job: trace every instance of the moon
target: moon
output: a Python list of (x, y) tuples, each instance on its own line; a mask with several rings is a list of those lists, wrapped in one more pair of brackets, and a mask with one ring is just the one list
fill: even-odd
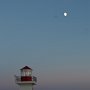
[(67, 16), (67, 12), (64, 12), (64, 16)]

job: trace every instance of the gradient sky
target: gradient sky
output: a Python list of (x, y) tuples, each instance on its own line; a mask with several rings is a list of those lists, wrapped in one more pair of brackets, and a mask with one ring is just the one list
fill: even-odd
[[(14, 75), (19, 73), (19, 69), (26, 65), (30, 66), (34, 71), (33, 70), (33, 75), (37, 76), (38, 80), (37, 86), (35, 86), (35, 90), (60, 90), (60, 88), (65, 87), (70, 90), (69, 88), (75, 88), (72, 90), (79, 88), (85, 88), (84, 90), (86, 90), (86, 87), (90, 89), (90, 0), (0, 0), (0, 75), (0, 90), (19, 90), (19, 87), (15, 84), (14, 79)], [(65, 12), (69, 13), (67, 17), (64, 17), (63, 14)]]

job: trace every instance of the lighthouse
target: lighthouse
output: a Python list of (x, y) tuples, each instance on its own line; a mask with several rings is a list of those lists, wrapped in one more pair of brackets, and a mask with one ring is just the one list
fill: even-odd
[(35, 76), (32, 76), (32, 69), (30, 67), (26, 66), (20, 69), (20, 71), (21, 75), (20, 76), (16, 76), (15, 74), (15, 80), (16, 84), (20, 86), (20, 90), (33, 90), (33, 86), (36, 85), (37, 79)]

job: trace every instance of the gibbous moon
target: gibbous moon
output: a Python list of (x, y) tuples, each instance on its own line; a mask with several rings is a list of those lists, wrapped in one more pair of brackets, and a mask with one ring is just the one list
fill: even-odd
[(64, 12), (64, 16), (67, 16), (67, 12)]

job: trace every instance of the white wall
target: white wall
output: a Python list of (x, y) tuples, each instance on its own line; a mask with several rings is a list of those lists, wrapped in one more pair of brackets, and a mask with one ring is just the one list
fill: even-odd
[(29, 84), (24, 84), (20, 85), (20, 90), (33, 90), (32, 87), (33, 89), (33, 85)]

